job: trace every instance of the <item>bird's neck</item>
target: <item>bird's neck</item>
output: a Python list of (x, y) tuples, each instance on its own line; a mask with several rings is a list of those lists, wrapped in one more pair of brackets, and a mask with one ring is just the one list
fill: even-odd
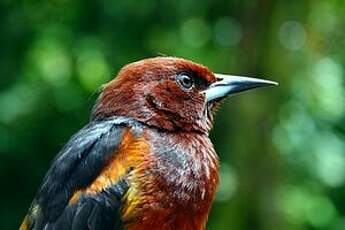
[(218, 181), (218, 157), (208, 136), (205, 134), (194, 132), (175, 132), (171, 133), (167, 132), (155, 132), (152, 134), (153, 151), (160, 163), (160, 168), (164, 171), (165, 179), (170, 182), (175, 186), (177, 184), (181, 187), (182, 192), (189, 191), (194, 196), (198, 189), (200, 193), (200, 199), (203, 199), (204, 193), (211, 191)]

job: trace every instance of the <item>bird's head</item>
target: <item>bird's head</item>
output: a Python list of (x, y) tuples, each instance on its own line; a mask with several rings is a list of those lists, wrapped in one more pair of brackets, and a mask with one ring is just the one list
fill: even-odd
[(157, 57), (143, 60), (129, 64), (122, 68), (115, 79), (111, 81), (103, 87), (102, 92), (93, 110), (92, 118), (96, 119), (114, 116), (123, 116), (133, 118), (150, 126), (171, 131), (183, 130), (187, 131), (208, 132), (212, 125), (213, 116), (212, 111), (216, 104), (228, 95), (259, 87), (278, 84), (274, 82), (260, 79), (217, 74), (215, 74), (206, 67), (184, 59), (171, 57)]

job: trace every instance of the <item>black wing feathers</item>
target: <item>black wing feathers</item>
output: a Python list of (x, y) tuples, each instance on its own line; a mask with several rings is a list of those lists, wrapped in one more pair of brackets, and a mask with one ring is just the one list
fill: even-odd
[[(83, 128), (75, 135), (71, 139), (55, 158), (45, 177), (31, 208), (28, 215), (32, 229), (108, 229), (101, 226), (121, 226), (121, 221), (118, 215), (121, 197), (128, 187), (127, 181), (121, 181), (109, 188), (96, 195), (82, 195), (76, 204), (68, 205), (69, 200), (74, 192), (81, 188), (87, 187), (99, 174), (109, 158), (117, 149), (122, 139), (125, 128), (129, 124), (135, 124), (131, 120), (124, 118), (113, 118), (100, 121), (93, 121)], [(35, 208), (39, 207), (35, 215), (30, 216)], [(81, 227), (87, 225), (87, 228)]]
[(65, 229), (79, 230), (88, 229), (92, 230), (97, 229), (122, 229), (123, 225), (121, 218), (120, 211), (121, 199), (123, 195), (128, 189), (128, 185), (125, 180), (121, 180), (115, 185), (107, 189), (106, 189), (96, 196), (90, 195), (82, 195), (79, 199), (77, 203), (68, 206), (63, 212), (56, 222), (49, 224), (47, 229), (52, 229), (56, 230)]

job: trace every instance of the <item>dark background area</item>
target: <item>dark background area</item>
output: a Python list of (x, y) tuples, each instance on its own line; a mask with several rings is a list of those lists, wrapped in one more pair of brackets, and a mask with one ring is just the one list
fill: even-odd
[(219, 111), (211, 137), (221, 160), (221, 184), (209, 219), (208, 230), (237, 229), (303, 229), (345, 229), (345, 92), (344, 77), (345, 55), (345, 2), (341, 0), (302, 0), (213, 1), (181, 0), (176, 1), (130, 0), (82, 1), (52, 0), (42, 1), (24, 0), (20, 1), (2, 0), (0, 4), (0, 105), (0, 229), (17, 229), (21, 222), (48, 167), (51, 160), (72, 134), (88, 122), (90, 112), (101, 85), (111, 79), (124, 64), (148, 57), (163, 55), (183, 57), (206, 65), (216, 72), (268, 78), (279, 82), (279, 87), (262, 89), (228, 99)]

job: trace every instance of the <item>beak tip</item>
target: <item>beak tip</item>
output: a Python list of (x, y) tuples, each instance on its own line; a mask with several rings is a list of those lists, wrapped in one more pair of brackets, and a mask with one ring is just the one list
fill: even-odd
[(275, 86), (279, 86), (279, 83), (274, 81), (270, 81), (270, 85)]
[(264, 86), (279, 86), (279, 83), (275, 81), (268, 80), (260, 78), (258, 79), (254, 79), (257, 80), (258, 80), (259, 84), (261, 83), (263, 87)]

